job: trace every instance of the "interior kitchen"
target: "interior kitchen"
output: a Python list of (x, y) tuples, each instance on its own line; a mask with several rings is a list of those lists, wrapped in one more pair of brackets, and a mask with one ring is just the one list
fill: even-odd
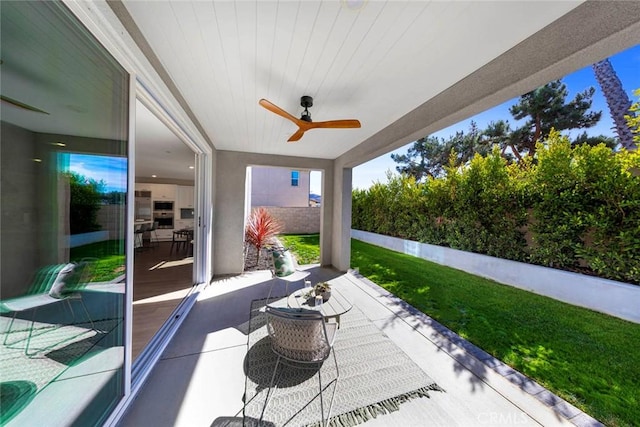
[[(176, 241), (176, 234), (185, 233), (193, 230), (194, 222), (194, 185), (161, 184), (147, 183), (135, 183), (135, 211), (136, 231), (140, 231), (141, 236), (136, 245), (137, 250), (157, 246), (159, 242)], [(185, 244), (172, 248), (178, 251), (192, 253), (191, 240)]]
[(194, 202), (195, 188), (195, 153), (184, 143), (141, 102), (136, 102), (136, 165), (134, 222), (133, 334), (132, 352), (134, 361), (194, 285), (194, 226), (196, 207)]

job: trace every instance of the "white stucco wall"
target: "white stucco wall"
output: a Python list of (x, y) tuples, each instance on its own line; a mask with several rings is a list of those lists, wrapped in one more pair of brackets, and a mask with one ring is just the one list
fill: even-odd
[(543, 295), (565, 302), (611, 315), (640, 324), (640, 287), (620, 282), (519, 262), (427, 244), (352, 229), (351, 234), (352, 238), (403, 253), (411, 255), (494, 280), (498, 282)]
[(98, 231), (79, 234), (71, 235), (68, 238), (69, 242), (68, 247), (72, 248), (85, 245), (92, 243), (106, 241), (110, 239), (110, 233), (107, 229), (102, 231)]

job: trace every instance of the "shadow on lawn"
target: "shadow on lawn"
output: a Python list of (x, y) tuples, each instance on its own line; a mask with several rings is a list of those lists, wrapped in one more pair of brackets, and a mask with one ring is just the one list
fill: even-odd
[(464, 339), (440, 323), (393, 294), (356, 272), (352, 272), (358, 279), (378, 289), (384, 301), (399, 309), (394, 311), (397, 316), (389, 318), (380, 328), (384, 329), (392, 326), (394, 322), (402, 321), (411, 326), (414, 330), (427, 338), (437, 346), (439, 351), (443, 351), (450, 355), (457, 363), (453, 363), (453, 368), (458, 376), (468, 370), (476, 374), (470, 377), (472, 391), (486, 386), (485, 380), (490, 366), (495, 369), (491, 364), (501, 369), (508, 375), (517, 372), (498, 361), (483, 350)]
[[(525, 392), (537, 397), (545, 404), (550, 407), (561, 406), (560, 410), (568, 408), (566, 418), (570, 418), (570, 407), (561, 399), (523, 374), (517, 371), (470, 342), (466, 340), (440, 323), (368, 279), (357, 272), (352, 272), (359, 280), (377, 289), (385, 300), (398, 310), (393, 310), (396, 316), (390, 318), (381, 326), (382, 330), (393, 326), (394, 322), (402, 321), (411, 326), (414, 330), (427, 338), (438, 347), (438, 351), (443, 351), (450, 355), (457, 363), (453, 363), (453, 370), (460, 377), (466, 370), (471, 371), (474, 375), (470, 377), (471, 391), (475, 392), (477, 388), (483, 388), (487, 386), (488, 374), (492, 371), (502, 376)], [(555, 416), (559, 421), (564, 418), (554, 409)]]

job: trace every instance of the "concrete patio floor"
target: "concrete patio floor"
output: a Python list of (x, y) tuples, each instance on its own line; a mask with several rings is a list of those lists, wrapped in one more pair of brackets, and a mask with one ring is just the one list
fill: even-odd
[[(416, 399), (401, 405), (400, 410), (368, 422), (367, 426), (513, 426), (600, 425), (597, 421), (558, 398), (546, 390), (462, 339), (354, 272), (344, 273), (315, 266), (307, 266), (313, 282), (329, 280), (446, 392), (431, 392), (431, 398)], [(201, 293), (196, 304), (121, 421), (121, 426), (241, 426), (245, 380), (243, 365), (247, 349), (247, 335), (251, 300), (267, 297), (271, 283), (270, 271), (256, 271), (233, 277), (216, 280)], [(284, 283), (275, 284), (274, 294), (284, 293)]]

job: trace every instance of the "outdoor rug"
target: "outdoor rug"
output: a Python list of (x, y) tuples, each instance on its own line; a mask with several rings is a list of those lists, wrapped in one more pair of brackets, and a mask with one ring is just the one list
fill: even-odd
[[(322, 386), (326, 388), (323, 393), (325, 416), (333, 393), (335, 392), (329, 425), (345, 427), (359, 424), (383, 414), (398, 410), (400, 404), (416, 398), (429, 397), (429, 391), (444, 391), (426, 374), (355, 306), (341, 318), (341, 325), (334, 345), (340, 376), (337, 382), (334, 358), (330, 355), (321, 368)], [(245, 362), (246, 386), (245, 390), (244, 425), (285, 426), (319, 425), (321, 421), (318, 377), (317, 369), (299, 369), (280, 364), (274, 390), (265, 409), (265, 401), (277, 357), (272, 351), (265, 324), (266, 317), (262, 309), (266, 300), (257, 300), (252, 302), (248, 341), (248, 351)]]

